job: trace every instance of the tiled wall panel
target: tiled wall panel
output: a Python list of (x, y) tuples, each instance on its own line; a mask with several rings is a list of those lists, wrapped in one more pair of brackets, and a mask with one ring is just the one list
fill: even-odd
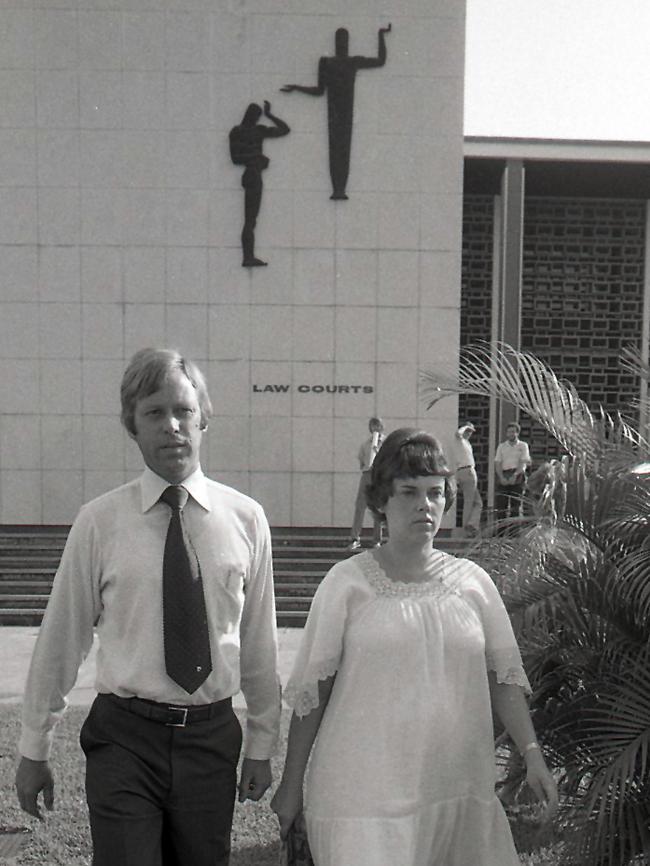
[[(145, 344), (173, 344), (205, 366), (215, 408), (203, 456), (207, 471), (259, 498), (274, 524), (349, 523), (357, 478), (356, 452), (371, 413), (383, 415), (389, 426), (416, 422), (447, 438), (455, 422), (455, 402), (427, 415), (417, 394), (417, 370), (436, 354), (458, 351), (460, 263), (464, 2), (440, 0), (242, 0), (5, 0), (0, 18), (0, 523), (70, 523), (82, 501), (135, 475), (141, 465), (137, 450), (119, 426), (119, 380), (129, 356)], [(336, 27), (349, 28), (351, 54), (376, 56), (378, 28), (391, 22), (384, 68), (358, 71), (348, 202), (330, 202), (326, 99), (279, 92), (288, 81), (314, 85), (319, 57), (333, 54)], [(292, 129), (288, 137), (265, 141), (264, 195), (256, 232), (257, 254), (270, 263), (267, 268), (241, 268), (242, 170), (231, 163), (227, 136), (250, 102), (267, 100)], [(288, 386), (286, 391), (265, 392), (266, 385)]]

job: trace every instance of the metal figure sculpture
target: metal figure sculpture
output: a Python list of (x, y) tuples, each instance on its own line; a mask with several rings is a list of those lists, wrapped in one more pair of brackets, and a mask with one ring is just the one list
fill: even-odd
[(288, 93), (295, 91), (316, 96), (327, 94), (329, 145), (329, 167), (333, 190), (330, 198), (334, 200), (347, 200), (346, 189), (350, 166), (351, 141), (352, 133), (355, 81), (357, 70), (384, 66), (386, 59), (385, 34), (391, 31), (391, 24), (378, 30), (378, 57), (348, 56), (349, 32), (345, 27), (337, 29), (335, 35), (335, 55), (331, 57), (326, 56), (320, 58), (318, 69), (318, 82), (316, 86), (305, 86), (294, 84), (284, 85), (281, 90)]
[[(242, 267), (264, 266), (268, 263), (254, 256), (255, 236), (254, 232), (261, 204), (263, 188), (262, 171), (268, 167), (269, 159), (262, 152), (264, 138), (277, 138), (288, 134), (291, 130), (286, 123), (272, 114), (269, 101), (264, 100), (264, 110), (256, 103), (249, 104), (240, 124), (232, 128), (229, 134), (230, 155), (234, 164), (245, 166), (241, 182), (245, 192), (244, 223), (241, 238), (243, 256)], [(257, 123), (262, 113), (273, 122), (274, 126)]]

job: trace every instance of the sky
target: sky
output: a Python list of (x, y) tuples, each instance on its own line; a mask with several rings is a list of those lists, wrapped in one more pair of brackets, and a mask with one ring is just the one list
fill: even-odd
[(464, 135), (607, 140), (650, 141), (650, 0), (467, 0), (467, 14)]

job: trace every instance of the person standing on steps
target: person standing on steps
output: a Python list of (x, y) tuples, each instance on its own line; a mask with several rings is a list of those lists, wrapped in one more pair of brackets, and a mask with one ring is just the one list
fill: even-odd
[[(384, 424), (380, 417), (371, 417), (368, 426), (371, 436), (360, 445), (358, 457), (361, 472), (355, 502), (354, 513), (351, 531), (351, 538), (347, 549), (351, 551), (358, 550), (361, 546), (361, 536), (366, 509), (368, 508), (366, 493), (370, 478), (373, 461), (384, 439)], [(381, 521), (373, 511), (373, 543), (376, 547), (382, 543), (382, 528)]]
[(40, 819), (39, 796), (42, 791), (46, 809), (54, 807), (54, 783), (48, 760), (54, 730), (96, 631), (98, 642), (96, 685), (98, 694), (81, 729), (80, 742), (86, 757), (86, 790), (93, 847), (93, 866), (227, 866), (242, 733), (231, 699), (242, 688), (247, 704), (246, 740), (239, 784), (239, 800), (259, 800), (271, 783), (270, 758), (277, 748), (280, 714), (280, 685), (277, 669), (277, 643), (269, 526), (261, 506), (248, 497), (203, 475), (199, 461), (201, 441), (213, 411), (205, 380), (196, 364), (171, 349), (143, 349), (132, 356), (121, 384), (122, 423), (141, 451), (145, 466), (142, 476), (83, 505), (71, 528), (33, 654), (25, 690), (16, 785), (20, 806)]

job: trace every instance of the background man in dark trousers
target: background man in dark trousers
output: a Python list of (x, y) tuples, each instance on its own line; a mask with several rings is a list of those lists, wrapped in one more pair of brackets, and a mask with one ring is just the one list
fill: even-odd
[(522, 497), (526, 482), (526, 473), (531, 461), (528, 444), (519, 439), (520, 427), (518, 423), (512, 422), (506, 426), (506, 440), (498, 445), (494, 461), (497, 478), (497, 484), (495, 494), (495, 516), (497, 521), (505, 519), (509, 513), (511, 518), (519, 516), (522, 503)]
[(280, 698), (269, 526), (260, 505), (242, 494), (203, 475), (199, 461), (201, 442), (212, 408), (203, 375), (193, 363), (171, 350), (145, 349), (135, 354), (124, 374), (121, 388), (122, 422), (140, 449), (146, 465), (142, 476), (84, 505), (70, 531), (32, 659), (25, 692), (16, 786), (22, 809), (39, 818), (38, 794), (42, 791), (46, 808), (53, 808), (54, 786), (48, 760), (54, 726), (61, 716), (80, 664), (92, 646), (94, 626), (99, 642), (96, 685), (98, 693), (79, 737), (86, 756), (86, 784), (95, 866), (226, 866), (228, 859), (242, 732), (230, 698), (242, 688), (248, 707), (245, 753), (239, 787), (240, 799), (259, 799), (271, 783), (270, 758), (277, 746)]
[[(348, 550), (356, 550), (361, 548), (361, 535), (365, 513), (367, 508), (366, 489), (370, 481), (371, 470), (374, 459), (384, 439), (384, 424), (380, 418), (371, 417), (368, 426), (371, 436), (363, 442), (359, 448), (358, 457), (361, 473), (356, 497), (350, 543), (348, 545)], [(382, 523), (373, 512), (373, 542), (375, 546), (380, 546), (382, 538)]]

